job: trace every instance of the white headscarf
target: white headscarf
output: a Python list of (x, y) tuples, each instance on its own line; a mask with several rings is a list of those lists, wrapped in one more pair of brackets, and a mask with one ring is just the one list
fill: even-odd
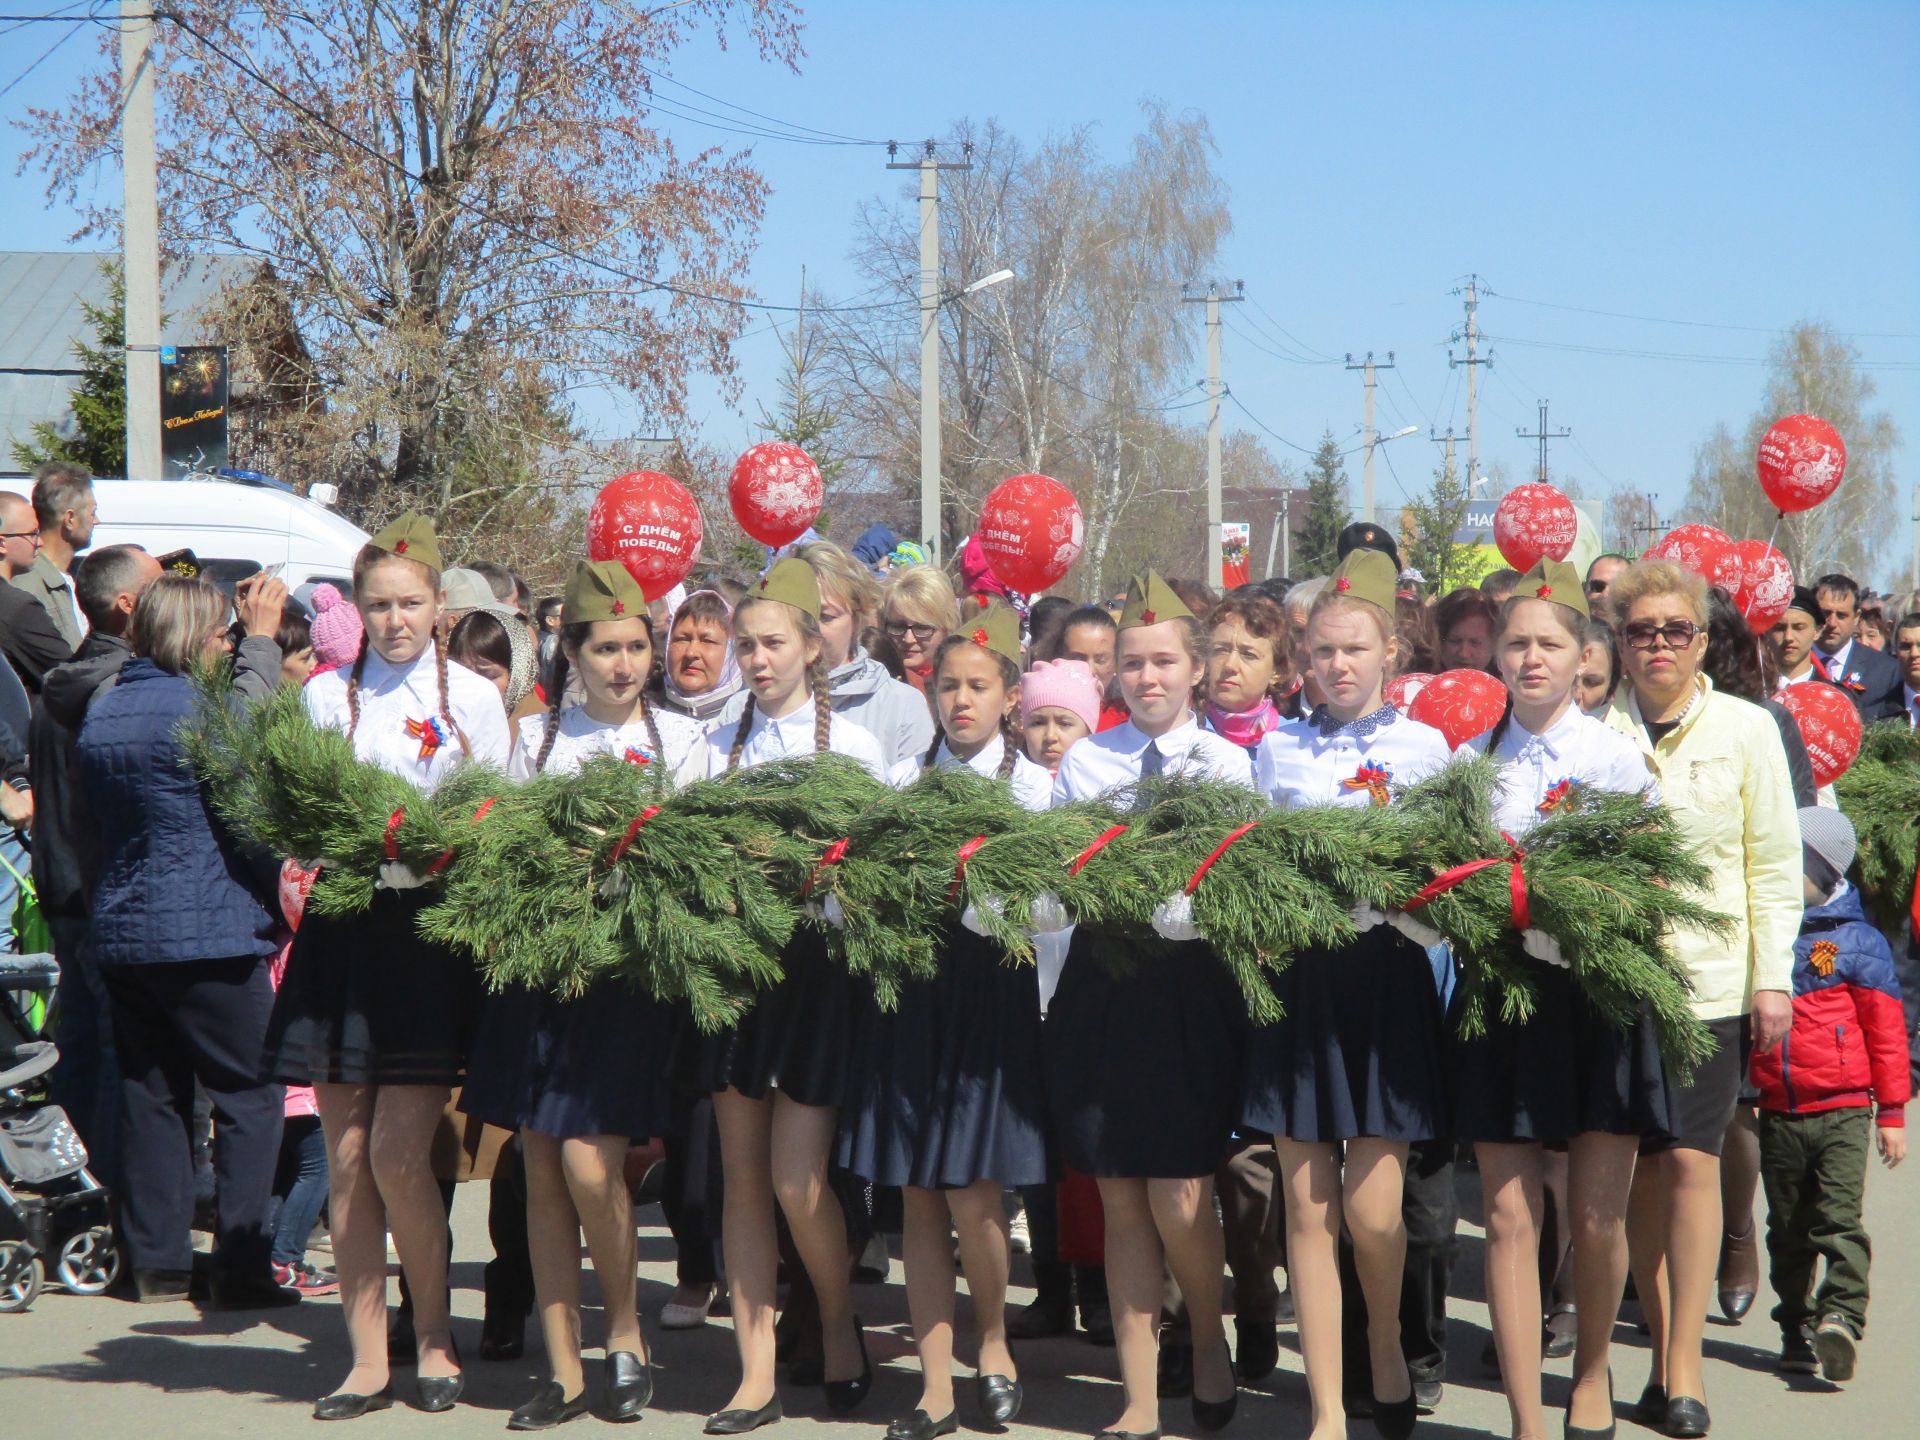
[[(677, 684), (672, 672), (670, 662), (663, 665), (661, 676), (664, 693), (675, 707), (697, 719), (702, 719), (719, 710), (742, 688), (743, 680), (729, 633), (720, 677), (710, 689), (696, 694), (687, 693)], [(674, 611), (668, 629), (668, 640), (682, 610), (698, 595), (711, 594), (721, 601), (730, 624), (733, 608), (718, 591), (702, 590), (688, 595)]]

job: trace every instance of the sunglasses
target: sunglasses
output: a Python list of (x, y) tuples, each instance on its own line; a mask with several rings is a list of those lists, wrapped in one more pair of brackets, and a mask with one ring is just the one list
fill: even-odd
[(1591, 594), (1597, 595), (1605, 593), (1608, 587), (1608, 581), (1595, 579), (1586, 582), (1586, 589)]
[(1630, 623), (1624, 626), (1621, 633), (1626, 643), (1634, 649), (1644, 650), (1652, 648), (1656, 637), (1663, 639), (1669, 648), (1677, 650), (1687, 647), (1702, 632), (1701, 627), (1689, 621), (1676, 620), (1659, 625), (1644, 621)]
[(930, 624), (887, 621), (882, 627), (888, 637), (897, 641), (906, 638), (910, 633), (915, 641), (924, 646), (928, 642), (938, 633), (939, 627)]

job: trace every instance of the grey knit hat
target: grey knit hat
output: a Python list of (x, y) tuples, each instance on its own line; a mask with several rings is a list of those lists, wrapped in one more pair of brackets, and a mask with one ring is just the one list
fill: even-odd
[(1831, 890), (1852, 866), (1857, 847), (1855, 828), (1849, 818), (1838, 809), (1822, 806), (1799, 808), (1804, 868), (1807, 877), (1823, 890)]

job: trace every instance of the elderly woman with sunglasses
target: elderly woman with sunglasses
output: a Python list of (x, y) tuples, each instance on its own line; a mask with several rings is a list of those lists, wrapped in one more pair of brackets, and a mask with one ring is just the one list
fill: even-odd
[(923, 692), (933, 669), (933, 658), (945, 636), (960, 627), (961, 611), (953, 586), (945, 573), (929, 564), (891, 570), (883, 587), (880, 614), (882, 630), (898, 656), (903, 670), (902, 678)]
[(1636, 1285), (1651, 1334), (1651, 1373), (1637, 1412), (1642, 1421), (1675, 1436), (1703, 1436), (1709, 1429), (1702, 1369), (1703, 1330), (1721, 1239), (1720, 1153), (1752, 1047), (1769, 1051), (1782, 1040), (1790, 1023), (1793, 949), (1802, 913), (1800, 842), (1795, 797), (1779, 729), (1764, 709), (1717, 689), (1702, 669), (1708, 643), (1709, 597), (1701, 578), (1667, 562), (1646, 561), (1612, 580), (1608, 593), (1619, 630), (1625, 683), (1607, 719), (1637, 743), (1662, 794), (1714, 876), (1708, 903), (1734, 921), (1728, 936), (1680, 930), (1673, 944), (1693, 983), (1695, 1011), (1713, 1032), (1718, 1049), (1685, 1086), (1675, 1086), (1671, 1136), (1648, 1138), (1629, 1209), (1628, 1236)]

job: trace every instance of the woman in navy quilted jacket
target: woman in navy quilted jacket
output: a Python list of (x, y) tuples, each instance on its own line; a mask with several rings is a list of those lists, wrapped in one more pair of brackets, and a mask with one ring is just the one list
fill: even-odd
[[(102, 863), (93, 902), (91, 941), (109, 992), (114, 1039), (123, 1077), (123, 1222), (137, 1291), (142, 1302), (186, 1299), (191, 1271), (194, 1191), (190, 1129), (196, 1079), (211, 1099), (219, 1141), (215, 1153), (217, 1232), (207, 1296), (216, 1305), (281, 1304), (299, 1297), (272, 1284), (266, 1214), (281, 1131), (282, 1087), (258, 1080), (262, 1044), (273, 999), (268, 967), (275, 948), (271, 860), (260, 867), (220, 832), (174, 734), (199, 701), (188, 671), (196, 660), (221, 660), (232, 651), (229, 603), (205, 580), (165, 574), (143, 591), (131, 620), (132, 657), (90, 711), (75, 748)], [(237, 666), (241, 692), (264, 693), (277, 680), (281, 655), (273, 638), (286, 592), (279, 581), (261, 581), (242, 593), (244, 638)]]

